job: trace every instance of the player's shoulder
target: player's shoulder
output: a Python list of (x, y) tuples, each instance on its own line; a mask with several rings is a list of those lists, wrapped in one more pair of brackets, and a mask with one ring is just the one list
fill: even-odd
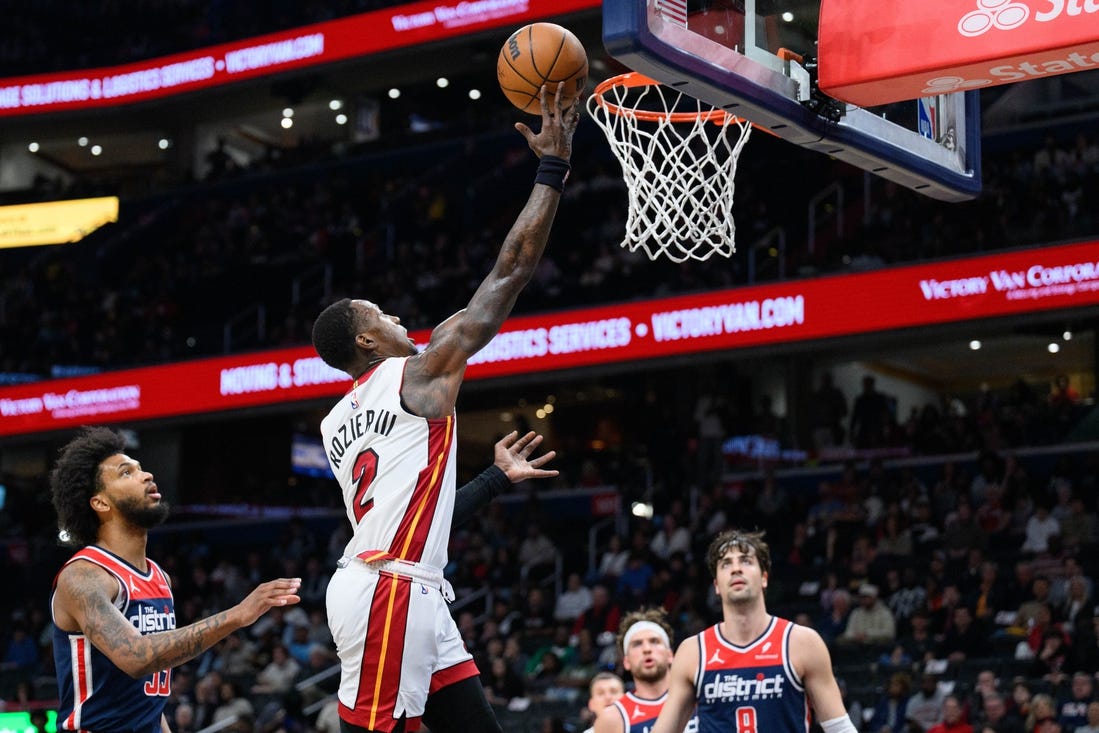
[(118, 584), (117, 578), (107, 569), (103, 565), (83, 556), (77, 555), (66, 563), (57, 574), (55, 587), (64, 592), (81, 594), (98, 589), (113, 590)]
[(819, 633), (811, 627), (786, 619), (790, 627), (790, 637), (792, 642), (814, 645), (818, 643), (824, 645), (823, 639)]

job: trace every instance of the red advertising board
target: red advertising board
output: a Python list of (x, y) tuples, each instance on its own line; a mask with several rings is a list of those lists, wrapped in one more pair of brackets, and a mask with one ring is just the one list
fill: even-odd
[(251, 78), (445, 39), (501, 27), (506, 28), (545, 18), (600, 6), (600, 0), (425, 0), (245, 40), (114, 67), (0, 79), (0, 117), (120, 105), (188, 92)]
[[(644, 361), (678, 355), (870, 333), (1024, 313), (1099, 305), (1099, 240), (1084, 243), (895, 268), (867, 273), (818, 278), (509, 319), (497, 337), (471, 360), (466, 379), (496, 378), (611, 363)], [(339, 395), (351, 386), (348, 377), (324, 365), (309, 346), (19, 385), (0, 389), (0, 436), (38, 432), (92, 423), (114, 423), (228, 410)], [(428, 340), (429, 330), (409, 334), (420, 344)]]
[(840, 0), (822, 0), (819, 27), (819, 81), (821, 89), (831, 96), (864, 107), (1099, 68), (1099, 4), (1093, 0), (939, 0), (935, 2)]

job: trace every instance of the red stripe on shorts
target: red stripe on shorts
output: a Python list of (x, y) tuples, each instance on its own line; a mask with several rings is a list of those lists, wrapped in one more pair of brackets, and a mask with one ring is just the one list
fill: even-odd
[(429, 690), (429, 694), (433, 694), (442, 688), (471, 677), (475, 677), (479, 675), (479, 671), (474, 661), (470, 659), (458, 663), (450, 667), (436, 671), (432, 676)]
[(401, 675), (410, 598), (410, 581), (392, 573), (381, 572), (371, 605), (370, 621), (361, 662), (359, 686), (354, 710), (340, 704), (341, 717), (352, 724), (368, 729), (387, 733), (395, 728), (397, 721), (394, 716)]

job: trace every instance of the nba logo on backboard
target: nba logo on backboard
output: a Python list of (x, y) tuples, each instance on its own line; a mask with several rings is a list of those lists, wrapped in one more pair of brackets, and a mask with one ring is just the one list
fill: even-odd
[(918, 131), (921, 136), (930, 140), (935, 140), (935, 109), (930, 98), (919, 98), (917, 102)]

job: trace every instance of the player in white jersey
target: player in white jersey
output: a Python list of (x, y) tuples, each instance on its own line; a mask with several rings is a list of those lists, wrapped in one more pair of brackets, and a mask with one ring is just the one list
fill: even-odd
[(480, 685), (477, 670), (446, 607), (448, 591), (442, 576), (455, 498), (455, 405), (468, 360), (495, 336), (536, 267), (547, 241), (569, 168), (573, 135), (580, 117), (576, 106), (562, 110), (560, 91), (552, 101), (542, 89), (542, 129), (536, 134), (522, 122), (515, 125), (540, 160), (532, 194), (503, 242), (494, 267), (464, 308), (437, 326), (421, 354), (398, 320), (369, 301), (344, 299), (327, 307), (314, 322), (313, 345), (327, 364), (350, 374), (355, 383), (322, 423), (322, 435), (330, 463), (340, 483), (353, 533), (340, 568), (333, 576), (327, 596), (329, 623), (341, 658), (340, 715), (344, 733), (416, 731), (422, 717), (434, 733), (501, 731)]

